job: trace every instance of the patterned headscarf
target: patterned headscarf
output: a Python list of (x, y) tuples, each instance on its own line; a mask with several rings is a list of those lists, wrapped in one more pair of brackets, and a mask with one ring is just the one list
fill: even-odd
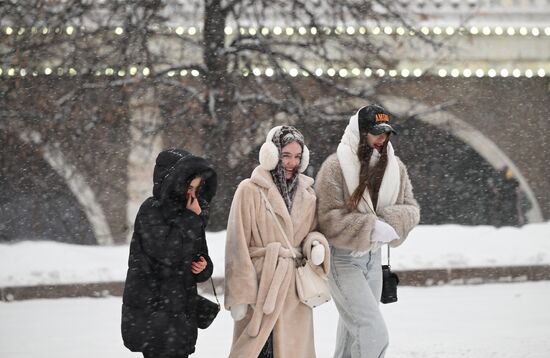
[(285, 172), (282, 163), (282, 148), (289, 144), (289, 143), (296, 142), (300, 145), (303, 151), (304, 143), (304, 137), (297, 129), (291, 126), (282, 126), (279, 130), (274, 133), (272, 141), (278, 149), (279, 155), (279, 161), (276, 167), (270, 172), (274, 182), (278, 189), (290, 214), (291, 211), (294, 197), (297, 189), (299, 176), (297, 170), (292, 179), (288, 180), (285, 177)]

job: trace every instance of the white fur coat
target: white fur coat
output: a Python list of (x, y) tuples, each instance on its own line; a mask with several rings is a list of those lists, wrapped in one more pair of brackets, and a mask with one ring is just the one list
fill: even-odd
[[(225, 308), (240, 304), (248, 304), (248, 312), (244, 319), (235, 322), (230, 358), (257, 357), (271, 332), (274, 336), (274, 355), (279, 358), (314, 357), (312, 309), (299, 301), (295, 286), (295, 265), (291, 254), (272, 216), (268, 211), (259, 190), (264, 192), (287, 236), (295, 248), (301, 248), (306, 257), (310, 256), (312, 242), (317, 239), (325, 248), (325, 258), (329, 257), (328, 243), (322, 234), (310, 232), (316, 227), (316, 197), (312, 187), (313, 179), (301, 174), (290, 214), (269, 172), (261, 167), (257, 167), (250, 178), (242, 182), (235, 193), (229, 217), (227, 230), (225, 280)], [(323, 265), (316, 267), (324, 274), (328, 274), (330, 260), (326, 259)]]

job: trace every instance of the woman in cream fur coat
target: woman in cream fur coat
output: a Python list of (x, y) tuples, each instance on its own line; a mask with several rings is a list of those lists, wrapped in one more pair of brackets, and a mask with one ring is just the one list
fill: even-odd
[(331, 260), (329, 280), (332, 295), (340, 316), (334, 357), (373, 358), (384, 357), (389, 342), (387, 329), (379, 308), (382, 288), (381, 246), (387, 244), (395, 248), (405, 240), (409, 232), (419, 221), (419, 207), (413, 196), (412, 188), (405, 166), (395, 154), (389, 138), (394, 131), (390, 124), (390, 114), (383, 108), (377, 105), (370, 105), (360, 109), (351, 118), (335, 154), (328, 157), (318, 173), (315, 187), (318, 198), (318, 217), (320, 230), (326, 237), (331, 247)]
[[(301, 302), (297, 296), (295, 280), (296, 266), (291, 252), (275, 221), (279, 221), (297, 256), (310, 258), (320, 273), (327, 275), (329, 268), (329, 258), (328, 243), (322, 234), (311, 231), (316, 227), (316, 197), (312, 187), (313, 179), (301, 174), (308, 166), (309, 152), (299, 131), (289, 125), (272, 128), (260, 150), (260, 164), (253, 172), (250, 178), (240, 183), (233, 200), (228, 222), (225, 264), (225, 308), (230, 310), (235, 323), (230, 357), (241, 358), (267, 357), (284, 358), (315, 357), (312, 309)], [(265, 200), (269, 201), (277, 219), (269, 212)]]

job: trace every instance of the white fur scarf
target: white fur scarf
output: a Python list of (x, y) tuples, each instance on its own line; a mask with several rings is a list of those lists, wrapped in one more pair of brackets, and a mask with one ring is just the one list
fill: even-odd
[[(349, 193), (352, 194), (359, 184), (360, 164), (357, 154), (359, 143), (359, 135), (358, 116), (356, 112), (350, 119), (337, 150), (337, 155)], [(400, 175), (399, 166), (393, 150), (392, 144), (388, 141), (387, 152), (388, 160), (380, 188), (376, 210), (374, 210), (372, 201), (367, 188), (363, 194), (363, 200), (359, 202), (358, 211), (364, 213), (371, 212), (375, 213), (379, 210), (385, 207), (396, 203), (399, 191), (400, 181)], [(374, 149), (370, 164), (371, 166), (375, 164), (379, 158), (378, 152)]]

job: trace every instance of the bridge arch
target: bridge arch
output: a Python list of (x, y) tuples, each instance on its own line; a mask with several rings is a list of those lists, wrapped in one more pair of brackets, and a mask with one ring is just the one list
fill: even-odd
[(42, 157), (51, 167), (65, 182), (70, 191), (80, 205), (90, 225), (98, 245), (110, 245), (114, 244), (113, 237), (102, 206), (97, 199), (93, 190), (87, 182), (85, 177), (65, 156), (59, 147), (50, 143), (44, 143), (39, 133), (31, 130), (24, 130), (19, 133), (20, 140), (24, 143), (39, 147)]
[(458, 138), (471, 147), (477, 152), (490, 164), (496, 169), (510, 168), (513, 172), (519, 184), (521, 189), (526, 195), (531, 207), (525, 214), (528, 222), (542, 222), (543, 218), (542, 211), (534, 193), (526, 178), (512, 160), (492, 141), (481, 132), (474, 127), (458, 117), (444, 110), (438, 110), (425, 104), (402, 97), (385, 95), (380, 97), (381, 101), (385, 107), (400, 117), (404, 118), (413, 117), (423, 122), (434, 126), (449, 133)]

